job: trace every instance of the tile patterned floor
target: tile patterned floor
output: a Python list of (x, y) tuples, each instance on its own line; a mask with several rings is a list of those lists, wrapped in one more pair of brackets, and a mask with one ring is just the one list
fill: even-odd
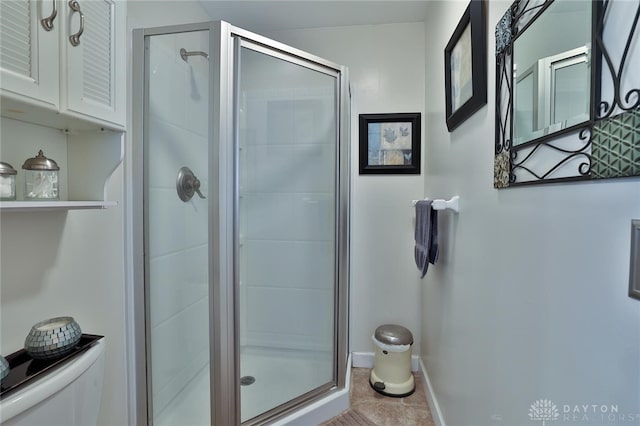
[(416, 384), (416, 391), (412, 395), (402, 398), (397, 398), (384, 396), (374, 391), (369, 384), (370, 369), (362, 368), (352, 368), (350, 396), (351, 408), (358, 411), (378, 426), (435, 426), (428, 404), (420, 373), (414, 373)]

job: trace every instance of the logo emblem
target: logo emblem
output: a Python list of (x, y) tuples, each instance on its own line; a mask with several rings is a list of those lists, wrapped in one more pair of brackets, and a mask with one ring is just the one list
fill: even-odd
[(542, 421), (542, 425), (545, 426), (547, 421), (553, 421), (557, 420), (560, 415), (556, 405), (552, 401), (544, 399), (545, 400), (541, 399), (532, 404), (529, 410), (529, 414), (530, 420), (537, 421)]

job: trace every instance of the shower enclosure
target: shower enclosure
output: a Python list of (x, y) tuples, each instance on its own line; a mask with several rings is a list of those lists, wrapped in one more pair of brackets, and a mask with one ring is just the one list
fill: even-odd
[(347, 356), (348, 197), (348, 77), (344, 67), (222, 22), (134, 30), (134, 196), (134, 249), (140, 262), (136, 269), (138, 355), (145, 367), (138, 378), (141, 421), (156, 425), (256, 424), (279, 418), (344, 387)]

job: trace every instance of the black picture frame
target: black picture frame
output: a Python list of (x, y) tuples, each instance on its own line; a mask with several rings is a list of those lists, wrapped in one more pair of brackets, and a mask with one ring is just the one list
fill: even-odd
[(485, 0), (471, 0), (456, 28), (445, 49), (445, 84), (446, 106), (446, 121), (448, 132), (452, 131), (487, 103), (487, 43), (486, 4)]
[(359, 114), (359, 174), (420, 174), (421, 138), (421, 113), (387, 113), (383, 114)]
[(640, 220), (632, 220), (631, 229), (631, 245), (630, 268), (629, 289), (628, 296), (640, 300)]

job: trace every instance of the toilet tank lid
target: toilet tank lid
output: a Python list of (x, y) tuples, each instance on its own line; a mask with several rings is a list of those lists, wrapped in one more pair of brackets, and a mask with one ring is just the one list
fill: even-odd
[(14, 417), (35, 406), (65, 388), (77, 379), (86, 371), (95, 364), (100, 357), (104, 356), (105, 348), (105, 338), (100, 338), (93, 346), (80, 355), (74, 358), (57, 369), (50, 372), (32, 383), (2, 399), (0, 402), (0, 423), (3, 423)]
[(378, 326), (373, 337), (381, 343), (389, 345), (409, 345), (413, 344), (413, 337), (411, 332), (406, 328), (402, 326), (394, 324), (387, 324)]

